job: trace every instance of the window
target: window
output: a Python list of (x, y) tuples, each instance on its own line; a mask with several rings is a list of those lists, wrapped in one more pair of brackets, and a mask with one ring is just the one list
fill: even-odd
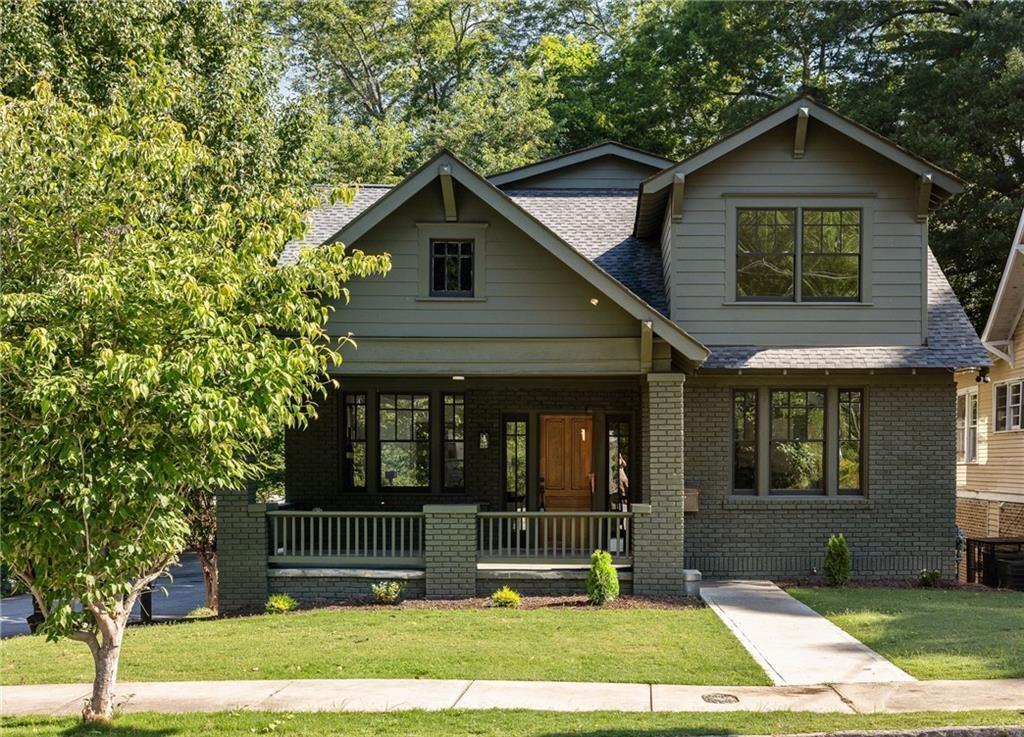
[(472, 297), (474, 293), (474, 242), (470, 240), (430, 240), (431, 270), (430, 295), (446, 297)]
[(503, 482), (506, 505), (516, 511), (525, 511), (527, 503), (527, 418), (523, 416), (505, 416), (504, 421), (503, 466), (504, 467)]
[(464, 428), (465, 408), (465, 397), (461, 394), (443, 394), (444, 460), (444, 489), (449, 490), (463, 491), (465, 487), (464, 470), (465, 444)]
[(994, 432), (1001, 432), (1024, 429), (1022, 422), (1022, 414), (1024, 414), (1024, 380), (1016, 382), (996, 385), (994, 389)]
[(735, 494), (757, 494), (757, 390), (736, 390), (733, 394), (733, 486)]
[(607, 421), (607, 438), (608, 508), (612, 511), (627, 511), (631, 497), (630, 493), (631, 463), (633, 455), (631, 440), (631, 425), (628, 417), (620, 417), (608, 416)]
[(343, 443), (342, 473), (343, 487), (346, 491), (366, 489), (366, 393), (343, 393), (342, 429)]
[(863, 414), (863, 391), (840, 389), (838, 397), (838, 430), (839, 434), (838, 459), (838, 493), (860, 493), (862, 489), (862, 464), (863, 434), (862, 430)]
[(428, 490), (430, 483), (430, 399), (428, 394), (380, 394), (378, 398), (379, 430), (380, 486), (385, 490), (394, 488), (405, 489)]
[(801, 299), (805, 301), (824, 300), (855, 300), (859, 298), (859, 286), (861, 235), (861, 212), (855, 209), (806, 209), (802, 211), (801, 268)]
[(976, 461), (977, 455), (978, 396), (976, 389), (959, 394), (957, 400), (957, 463), (971, 463)]
[(796, 245), (796, 209), (739, 209), (738, 214), (737, 243), (737, 299), (792, 299), (794, 286), (794, 257)]
[(736, 236), (736, 299), (767, 301), (858, 301), (861, 297), (862, 210), (854, 208), (738, 208)]
[(773, 390), (771, 394), (771, 432), (770, 436), (771, 470), (771, 491), (824, 491), (823, 475), (824, 459), (825, 398), (824, 391), (811, 390), (803, 391)]

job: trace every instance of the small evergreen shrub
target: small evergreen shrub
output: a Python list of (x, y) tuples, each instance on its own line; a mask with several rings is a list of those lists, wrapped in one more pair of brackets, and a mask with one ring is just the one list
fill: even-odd
[(217, 616), (217, 612), (210, 608), (203, 606), (192, 609), (186, 616), (186, 619), (205, 619), (214, 618)]
[(849, 581), (852, 569), (850, 550), (843, 534), (830, 536), (822, 570), (830, 586), (843, 586)]
[(504, 586), (494, 592), (489, 598), (493, 606), (504, 608), (519, 608), (521, 601), (521, 597), (516, 591), (506, 586)]
[(596, 605), (603, 605), (615, 599), (619, 594), (619, 584), (617, 572), (613, 565), (610, 553), (600, 550), (594, 550), (591, 559), (591, 566), (586, 582), (589, 603)]
[(264, 608), (267, 614), (280, 614), (295, 611), (298, 607), (298, 602), (291, 596), (287, 594), (274, 594), (269, 597)]
[(922, 569), (919, 574), (919, 584), (921, 587), (932, 588), (936, 587), (939, 583), (941, 579), (941, 572), (937, 569)]
[(377, 604), (388, 605), (393, 605), (398, 603), (405, 588), (405, 582), (399, 581), (381, 581), (371, 585), (371, 592), (374, 600)]

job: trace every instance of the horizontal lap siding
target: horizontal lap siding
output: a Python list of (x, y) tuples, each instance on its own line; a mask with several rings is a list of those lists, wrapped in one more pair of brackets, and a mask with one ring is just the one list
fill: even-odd
[[(458, 184), (456, 194), (460, 222), (488, 222), (484, 262), (486, 299), (478, 302), (421, 301), (419, 282), (419, 237), (416, 223), (444, 221), (439, 185), (431, 185), (415, 196), (353, 246), (370, 253), (388, 252), (392, 255), (393, 268), (388, 276), (354, 280), (348, 284), (351, 294), (350, 304), (336, 303), (328, 326), (333, 334), (353, 333), (355, 337), (427, 337), (448, 338), (501, 337), (564, 338), (587, 337), (635, 337), (638, 333), (637, 321), (611, 302), (577, 274)], [(358, 353), (352, 351), (346, 360), (358, 361)], [(596, 296), (600, 300), (596, 308), (589, 301)]]
[[(672, 246), (663, 263), (671, 273), (671, 309), (673, 319), (707, 345), (921, 345), (924, 260), (923, 226), (915, 221), (913, 175), (811, 120), (805, 159), (792, 159), (793, 126), (788, 123), (686, 177), (683, 220), (672, 227)], [(727, 241), (727, 198), (757, 199), (773, 194), (785, 195), (867, 197), (871, 210), (870, 306), (825, 307), (812, 305), (724, 305), (736, 299), (729, 286), (730, 253), (736, 244)]]
[(603, 156), (592, 160), (507, 184), (502, 187), (508, 190), (534, 188), (585, 189), (630, 189), (638, 187), (641, 182), (656, 172), (655, 168), (614, 156)]

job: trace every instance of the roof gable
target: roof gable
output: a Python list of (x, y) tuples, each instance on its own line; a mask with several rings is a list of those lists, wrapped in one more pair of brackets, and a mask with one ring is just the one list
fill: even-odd
[(707, 357), (709, 351), (702, 344), (598, 265), (582, 254), (515, 201), (481, 177), (448, 151), (442, 151), (399, 184), (358, 214), (323, 242), (340, 242), (353, 243), (394, 212), (415, 194), (433, 183), (443, 170), (453, 178), (610, 299), (634, 318), (651, 323), (654, 332), (688, 359), (699, 363)]
[(603, 157), (613, 157), (645, 167), (651, 173), (659, 171), (674, 164), (672, 160), (614, 141), (607, 141), (598, 144), (490, 176), (489, 181), (496, 186), (502, 187), (538, 176), (581, 165)]
[(986, 348), (997, 357), (1011, 363), (1012, 351), (1009, 344), (1024, 315), (1024, 212), (1023, 210), (1011, 244), (1010, 251), (988, 319), (982, 335), (982, 340)]

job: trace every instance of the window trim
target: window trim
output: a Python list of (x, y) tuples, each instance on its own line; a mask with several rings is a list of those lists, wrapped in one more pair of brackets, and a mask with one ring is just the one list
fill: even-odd
[[(872, 292), (871, 275), (875, 197), (875, 193), (823, 195), (813, 191), (776, 194), (725, 195), (726, 225), (725, 243), (726, 257), (725, 285), (722, 304), (727, 306), (746, 307), (757, 305), (772, 307), (790, 307), (812, 309), (826, 307), (854, 308), (871, 306)], [(804, 209), (859, 209), (861, 213), (861, 237), (859, 283), (859, 299), (825, 298), (803, 299), (801, 292), (802, 222)], [(794, 290), (792, 298), (739, 297), (737, 293), (738, 213), (740, 209), (797, 209), (796, 238), (794, 257)], [(927, 267), (922, 261), (922, 271)]]
[[(964, 459), (956, 458), (957, 465), (973, 465), (978, 463), (980, 416), (980, 400), (978, 387), (968, 387), (957, 392), (957, 404), (961, 396), (965, 397), (965, 415), (963, 428), (955, 427), (958, 434), (963, 433)], [(974, 416), (975, 444), (973, 457), (968, 458), (967, 451), (967, 431), (970, 427), (971, 413), (971, 397), (974, 397)], [(955, 421), (959, 423), (959, 407), (957, 406)]]
[[(470, 303), (486, 301), (486, 238), (488, 223), (459, 223), (417, 222), (418, 244), (418, 290), (417, 301), (432, 302), (451, 302)], [(432, 241), (469, 240), (473, 241), (473, 287), (471, 295), (464, 295), (460, 293), (432, 294)]]
[[(376, 392), (375, 410), (376, 442), (376, 491), (381, 494), (402, 493), (428, 494), (433, 492), (434, 474), (434, 425), (433, 420), (434, 392), (412, 389), (402, 390), (381, 390)], [(381, 426), (381, 398), (385, 395), (397, 396), (406, 395), (414, 397), (418, 395), (427, 397), (428, 403), (427, 411), (428, 431), (428, 437), (426, 441), (428, 447), (426, 476), (427, 482), (425, 486), (390, 486), (383, 483), (383, 475), (384, 471), (382, 453), (383, 444), (387, 442), (424, 442), (422, 441), (400, 441), (383, 439), (380, 432)]]
[[(993, 383), (991, 388), (992, 392), (992, 403), (991, 408), (992, 424), (992, 434), (999, 434), (1024, 432), (1024, 378), (1008, 379)], [(1008, 427), (1002, 428), (997, 425), (997, 405), (996, 400), (998, 395), (997, 390), (1002, 387), (1006, 387), (1006, 405), (1005, 407), (1008, 424), (1011, 416), (1010, 411), (1010, 400), (1012, 393), (1011, 387), (1015, 385), (1020, 385), (1021, 398), (1022, 408), (1018, 427)]]

